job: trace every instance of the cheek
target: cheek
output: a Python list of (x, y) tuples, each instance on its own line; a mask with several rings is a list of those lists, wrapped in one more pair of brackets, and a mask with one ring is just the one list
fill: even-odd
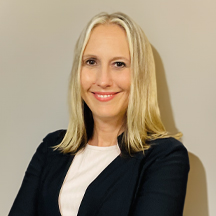
[(129, 69), (128, 76), (126, 77), (125, 84), (126, 82), (126, 87), (128, 90), (129, 91), (130, 91), (131, 81), (131, 72)]
[(82, 69), (80, 75), (80, 80), (81, 86), (83, 90), (86, 90), (90, 88), (93, 83), (94, 85), (94, 77), (92, 73), (88, 70), (86, 69)]
[(128, 91), (130, 91), (131, 81), (130, 79), (126, 79), (125, 82), (125, 89)]
[(85, 70), (81, 70), (80, 79), (81, 87), (83, 90), (88, 89), (89, 83), (89, 78), (87, 74), (86, 72), (85, 74)]
[(131, 83), (131, 79), (130, 72), (126, 72), (128, 73), (124, 73), (124, 75), (120, 77), (119, 76), (118, 82), (119, 80), (119, 85), (121, 85), (121, 88), (124, 89), (124, 90), (129, 92), (130, 90)]

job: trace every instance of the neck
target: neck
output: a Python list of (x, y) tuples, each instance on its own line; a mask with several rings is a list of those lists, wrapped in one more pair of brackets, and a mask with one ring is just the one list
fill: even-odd
[(107, 120), (105, 121), (94, 118), (94, 129), (92, 138), (88, 141), (88, 144), (98, 146), (109, 146), (116, 145), (117, 143), (117, 136), (121, 134), (124, 130), (124, 124), (125, 124), (123, 119), (116, 120), (116, 119), (112, 121), (113, 120)]

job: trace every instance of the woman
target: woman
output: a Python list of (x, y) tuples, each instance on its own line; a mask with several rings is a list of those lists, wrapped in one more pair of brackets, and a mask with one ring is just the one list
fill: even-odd
[(20, 190), (10, 212), (9, 216), (20, 215), (32, 216), (37, 215), (55, 216), (59, 215), (100, 216), (123, 216), (130, 215), (137, 216), (141, 215), (150, 216), (182, 216), (189, 166), (187, 151), (181, 143), (175, 139), (178, 135), (172, 137), (168, 135), (161, 121), (157, 100), (155, 68), (151, 46), (141, 28), (126, 15), (121, 13), (110, 14), (102, 13), (93, 18), (81, 34), (76, 45), (69, 90), (70, 120), (67, 131), (61, 130), (47, 135), (33, 157), (27, 170)]

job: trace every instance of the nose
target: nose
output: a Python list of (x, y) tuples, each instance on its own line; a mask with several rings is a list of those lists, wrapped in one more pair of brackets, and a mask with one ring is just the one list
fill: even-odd
[(102, 66), (100, 67), (102, 68), (98, 69), (96, 80), (96, 84), (102, 88), (106, 88), (111, 86), (113, 81), (112, 82), (111, 69), (110, 71), (109, 66), (104, 66), (106, 65)]

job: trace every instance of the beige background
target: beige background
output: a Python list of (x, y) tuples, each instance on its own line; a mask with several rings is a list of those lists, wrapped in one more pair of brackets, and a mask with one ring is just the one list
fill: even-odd
[(172, 132), (180, 130), (184, 133), (183, 142), (189, 151), (191, 166), (184, 216), (216, 216), (216, 144), (214, 140), (216, 119), (215, 83), (216, 79), (216, 24), (216, 2), (212, 0), (135, 0), (131, 1), (119, 0), (112, 0), (106, 1), (94, 0), (90, 1), (86, 0), (40, 0), (36, 1), (22, 0), (0, 0), (0, 110), (0, 129), (1, 133), (0, 170), (1, 174), (0, 187), (0, 215), (7, 215), (19, 188), (26, 168), (36, 148), (47, 133), (58, 129), (67, 127), (68, 118), (66, 100), (68, 77), (71, 69), (74, 44), (79, 34), (86, 23), (92, 16), (101, 11), (113, 12), (120, 11), (127, 13), (143, 28), (153, 47), (156, 60), (160, 104), (163, 120), (168, 130)]

